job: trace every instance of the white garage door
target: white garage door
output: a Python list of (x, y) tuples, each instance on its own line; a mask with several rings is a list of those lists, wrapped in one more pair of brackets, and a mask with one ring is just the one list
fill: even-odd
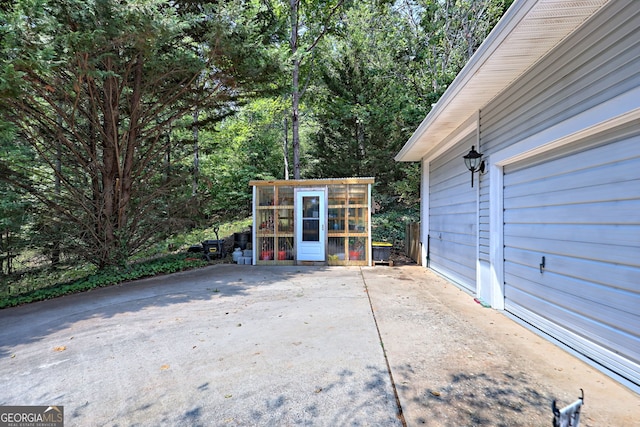
[(570, 152), (547, 155), (545, 159), (532, 159), (505, 168), (504, 185), (505, 309), (633, 383), (640, 385), (640, 137), (628, 132), (626, 136), (610, 136), (608, 144)]
[[(442, 274), (463, 288), (474, 293), (476, 288), (477, 228), (477, 187), (471, 188), (470, 172), (466, 169), (462, 157), (469, 152), (475, 135), (471, 135), (468, 139), (461, 141), (452, 149), (430, 163), (429, 174), (429, 241), (428, 245), (429, 267)], [(476, 175), (476, 187), (478, 179)]]

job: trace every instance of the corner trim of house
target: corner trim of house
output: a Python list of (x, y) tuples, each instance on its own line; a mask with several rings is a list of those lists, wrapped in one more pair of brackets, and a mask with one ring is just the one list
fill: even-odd
[(427, 262), (428, 254), (427, 252), (428, 248), (428, 235), (430, 227), (429, 209), (430, 205), (429, 200), (430, 193), (429, 186), (430, 164), (428, 159), (423, 159), (421, 163), (421, 175), (420, 204), (420, 229), (421, 251), (421, 265), (428, 269), (429, 263)]

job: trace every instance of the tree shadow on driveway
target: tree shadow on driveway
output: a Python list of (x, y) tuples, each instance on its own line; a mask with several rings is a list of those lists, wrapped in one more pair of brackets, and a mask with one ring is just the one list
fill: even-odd
[[(396, 404), (387, 371), (372, 365), (368, 365), (356, 372), (353, 367), (345, 368), (334, 367), (331, 372), (326, 372), (318, 383), (301, 377), (297, 382), (290, 376), (283, 376), (281, 384), (271, 384), (272, 388), (268, 390), (256, 390), (226, 399), (199, 405), (181, 414), (174, 419), (165, 420), (171, 425), (184, 426), (228, 425), (235, 426), (368, 426), (375, 425), (400, 427), (401, 423), (397, 416)], [(203, 392), (209, 393), (211, 389), (207, 388)]]
[(120, 315), (140, 312), (152, 307), (176, 306), (178, 309), (184, 304), (195, 301), (215, 301), (234, 296), (248, 295), (254, 288), (283, 281), (302, 274), (304, 270), (289, 268), (281, 268), (241, 267), (230, 264), (219, 264), (200, 269), (134, 281), (82, 293), (0, 310), (0, 359), (11, 356), (13, 347), (38, 341), (82, 321), (92, 319), (108, 319)]
[[(448, 381), (435, 383), (428, 387), (418, 388), (406, 381), (398, 386), (400, 393), (411, 397), (409, 405), (413, 405), (416, 424), (428, 426), (459, 426), (526, 427), (534, 425), (550, 425), (552, 416), (550, 407), (551, 397), (537, 386), (524, 374), (513, 375), (505, 372), (499, 373), (483, 373), (457, 372), (449, 375)], [(414, 376), (411, 367), (403, 366), (398, 370), (403, 378), (410, 378)]]

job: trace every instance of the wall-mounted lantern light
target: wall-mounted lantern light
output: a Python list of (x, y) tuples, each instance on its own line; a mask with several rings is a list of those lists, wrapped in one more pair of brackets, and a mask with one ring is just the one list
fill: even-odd
[(473, 188), (474, 178), (474, 173), (477, 172), (483, 173), (485, 169), (485, 164), (482, 160), (482, 154), (475, 151), (475, 146), (472, 147), (469, 153), (463, 157), (467, 169), (471, 171), (471, 185)]

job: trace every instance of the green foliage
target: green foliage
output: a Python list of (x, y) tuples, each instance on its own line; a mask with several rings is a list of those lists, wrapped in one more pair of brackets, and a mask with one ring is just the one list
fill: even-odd
[[(12, 272), (14, 256), (29, 246), (30, 234), (30, 226), (34, 219), (33, 199), (19, 188), (6, 182), (0, 181), (0, 274)], [(0, 157), (13, 165), (24, 167), (33, 162), (33, 156), (26, 146), (13, 143), (15, 129), (11, 124), (0, 121)], [(0, 174), (8, 173), (0, 167)]]
[[(123, 266), (112, 266), (99, 270), (91, 264), (81, 264), (76, 261), (70, 265), (62, 265), (55, 269), (45, 268), (37, 268), (1, 277), (0, 286), (0, 308), (23, 304), (57, 297), (68, 294), (82, 292), (96, 288), (109, 286), (146, 277), (167, 274), (208, 265), (199, 255), (186, 253), (189, 246), (200, 243), (204, 240), (215, 238), (214, 226), (183, 233), (178, 233), (169, 238), (150, 245), (142, 252), (136, 255), (133, 263)], [(220, 238), (230, 238), (233, 233), (246, 230), (252, 222), (251, 217), (239, 220), (227, 221), (215, 225), (219, 227), (218, 234)]]
[(285, 136), (284, 120), (286, 116), (286, 105), (282, 99), (260, 98), (246, 105), (237, 115), (230, 117), (219, 125), (217, 132), (209, 132), (202, 136), (201, 176), (199, 190), (209, 203), (204, 210), (207, 216), (218, 215), (248, 215), (251, 211), (252, 192), (248, 181), (255, 179), (284, 179), (284, 155), (283, 144)]
[[(37, 155), (34, 166), (0, 159), (1, 179), (29, 194), (39, 204), (41, 228), (57, 240), (55, 246), (74, 253), (99, 266), (122, 265), (148, 242), (190, 225), (207, 214), (201, 209), (207, 200), (192, 199), (191, 176), (194, 172), (182, 160), (189, 155), (187, 146), (173, 143), (169, 135), (173, 125), (197, 110), (204, 110), (210, 121), (228, 115), (250, 96), (272, 92), (274, 86), (269, 76), (279, 69), (279, 62), (271, 58), (260, 32), (268, 23), (263, 16), (257, 21), (250, 12), (261, 7), (258, 2), (245, 2), (250, 10), (244, 12), (237, 2), (138, 0), (117, 1), (103, 0), (16, 0), (14, 9), (0, 12), (2, 39), (0, 47), (4, 59), (0, 66), (0, 123), (12, 123), (14, 141), (27, 146)], [(7, 134), (0, 125), (0, 136)]]
[[(152, 276), (171, 273), (204, 266), (207, 262), (199, 258), (194, 258), (184, 254), (177, 254), (131, 265), (123, 268), (113, 267), (106, 268), (69, 282), (56, 284), (48, 287), (34, 288), (33, 284), (26, 289), (18, 284), (6, 284), (4, 289), (0, 296), (0, 308), (4, 308), (58, 297), (69, 294), (83, 292), (100, 287), (104, 287)], [(31, 277), (31, 282), (38, 282), (38, 277)]]
[[(406, 165), (396, 163), (393, 158), (427, 111), (419, 99), (413, 86), (406, 83), (404, 68), (398, 66), (398, 54), (407, 42), (404, 30), (406, 24), (395, 8), (377, 7), (369, 3), (359, 3), (347, 13), (346, 30), (340, 37), (334, 37), (321, 70), (322, 79), (317, 85), (313, 98), (317, 120), (320, 128), (314, 139), (314, 154), (317, 159), (315, 172), (322, 177), (337, 176), (376, 176), (377, 187), (386, 194), (393, 194), (395, 182), (406, 178)], [(417, 193), (417, 186), (410, 191)]]
[[(393, 223), (404, 218), (391, 213), (419, 204), (420, 165), (396, 163), (393, 158), (512, 1), (508, 0), (298, 1), (298, 22), (291, 21), (291, 2), (283, 0), (246, 1), (166, 0), (14, 0), (11, 8), (0, 8), (0, 218), (2, 252), (21, 253), (20, 259), (79, 261), (79, 256), (102, 267), (120, 265), (154, 254), (212, 237), (193, 235), (180, 242), (175, 232), (205, 227), (227, 218), (243, 218), (250, 214), (252, 194), (249, 180), (285, 178), (285, 159), (293, 172), (293, 156), (283, 150), (286, 139), (292, 152), (292, 72), (297, 65), (299, 72), (300, 165), (302, 177), (375, 176), (378, 199), (390, 201), (374, 221), (379, 239), (394, 239), (405, 231)], [(297, 46), (292, 46), (293, 25), (298, 29)]]
[(409, 202), (419, 199), (419, 171), (411, 165), (399, 164), (393, 158), (460, 70), (510, 3), (500, 0), (482, 0), (448, 1), (419, 0), (403, 2), (358, 2), (346, 13), (343, 31), (326, 43), (320, 72), (321, 78), (313, 89), (313, 107), (320, 128), (313, 139), (313, 152), (316, 159), (315, 172), (317, 176), (374, 176), (379, 190)]
[(393, 243), (404, 241), (406, 230), (406, 225), (420, 220), (420, 204), (407, 204), (399, 202), (396, 197), (386, 196), (375, 191), (372, 195), (374, 201), (380, 206), (380, 210), (372, 215), (372, 241), (379, 241)]

